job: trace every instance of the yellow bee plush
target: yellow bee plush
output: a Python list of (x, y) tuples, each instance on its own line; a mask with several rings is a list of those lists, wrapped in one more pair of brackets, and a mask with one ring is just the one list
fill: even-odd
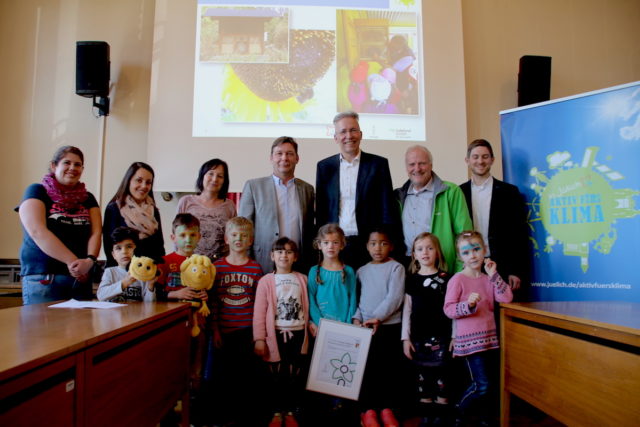
[(129, 268), (129, 274), (134, 278), (139, 281), (143, 282), (152, 280), (156, 277), (157, 267), (153, 260), (148, 257), (141, 257), (133, 256)]
[[(204, 290), (209, 290), (212, 286), (215, 278), (216, 270), (210, 259), (206, 256), (194, 254), (182, 262), (180, 267), (181, 273), (181, 282), (183, 286), (189, 287), (197, 291)], [(209, 315), (210, 311), (205, 301), (191, 301), (193, 307), (201, 307), (198, 311), (194, 313), (193, 326), (191, 334), (195, 337), (200, 333), (200, 329), (198, 325), (197, 313), (205, 317)]]

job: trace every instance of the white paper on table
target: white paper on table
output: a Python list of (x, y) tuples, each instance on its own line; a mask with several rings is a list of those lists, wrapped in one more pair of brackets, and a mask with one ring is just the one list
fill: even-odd
[(49, 308), (89, 308), (108, 309), (122, 307), (128, 304), (112, 303), (113, 302), (90, 301), (78, 301), (74, 299), (69, 300), (61, 303), (50, 305)]

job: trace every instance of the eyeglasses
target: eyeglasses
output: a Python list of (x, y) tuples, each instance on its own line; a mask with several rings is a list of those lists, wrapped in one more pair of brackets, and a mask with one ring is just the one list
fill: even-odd
[(352, 128), (354, 129), (345, 129), (341, 130), (338, 134), (341, 136), (345, 136), (348, 134), (358, 134), (362, 132), (358, 129)]

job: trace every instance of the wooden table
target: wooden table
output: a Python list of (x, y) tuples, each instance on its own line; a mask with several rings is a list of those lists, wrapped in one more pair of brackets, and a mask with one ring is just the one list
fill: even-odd
[(514, 394), (567, 425), (596, 426), (608, 425), (623, 426), (640, 425), (640, 304), (621, 302), (534, 302), (501, 304), (501, 390), (502, 426), (509, 426), (510, 395)]
[(0, 425), (43, 425), (110, 426), (119, 425), (154, 426), (181, 398), (183, 402), (183, 425), (188, 425), (188, 395), (190, 330), (188, 326), (189, 305), (182, 303), (132, 303), (116, 309), (64, 309), (48, 308), (49, 303), (0, 310)]

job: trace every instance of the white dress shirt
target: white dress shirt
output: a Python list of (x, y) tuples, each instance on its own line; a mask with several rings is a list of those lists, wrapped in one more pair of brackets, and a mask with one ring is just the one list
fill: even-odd
[(340, 194), (339, 217), (339, 224), (347, 236), (358, 235), (358, 230), (355, 213), (356, 194), (357, 182), (361, 152), (349, 163), (340, 153)]
[(492, 195), (493, 179), (491, 175), (484, 182), (477, 186), (472, 179), (471, 182), (471, 190), (472, 212), (474, 229), (482, 234), (486, 249), (486, 256), (490, 255), (488, 236), (490, 209)]
[(285, 185), (279, 177), (273, 175), (277, 198), (277, 207), (279, 231), (279, 237), (285, 236), (296, 242), (299, 248), (301, 244), (301, 230), (300, 207), (297, 191), (295, 183), (295, 178), (290, 179)]

